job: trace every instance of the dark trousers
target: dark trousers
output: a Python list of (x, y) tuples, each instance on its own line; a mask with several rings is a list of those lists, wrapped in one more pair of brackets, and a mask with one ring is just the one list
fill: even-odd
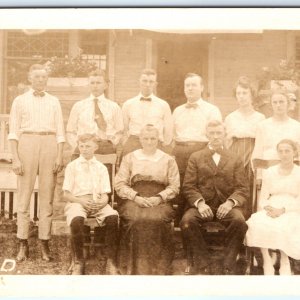
[[(185, 213), (180, 223), (181, 230), (187, 247), (192, 255), (194, 264), (200, 269), (205, 267), (211, 263), (209, 254), (206, 242), (203, 237), (201, 230), (201, 225), (207, 221), (202, 219), (197, 208), (189, 208)], [(222, 219), (213, 219), (224, 225), (225, 229), (225, 240), (224, 267), (230, 269), (234, 269), (237, 256), (244, 239), (245, 234), (247, 230), (247, 225), (241, 210), (238, 208), (234, 208)]]
[[(106, 217), (105, 222), (105, 227), (101, 228), (95, 230), (95, 241), (103, 240), (102, 236), (98, 235), (103, 233), (104, 236), (105, 252), (106, 257), (116, 262), (118, 241), (118, 216), (114, 215)], [(72, 249), (75, 255), (75, 260), (79, 260), (79, 261), (83, 259), (83, 245), (85, 240), (86, 232), (84, 224), (84, 217), (77, 217), (72, 220), (71, 225), (71, 233)]]
[[(178, 166), (180, 177), (180, 186), (182, 187), (183, 182), (184, 178), (185, 172), (190, 155), (195, 152), (198, 151), (202, 150), (207, 144), (206, 142), (192, 143), (194, 144), (186, 143), (178, 143), (177, 141), (171, 155), (175, 156), (175, 159)], [(178, 224), (178, 223), (181, 219), (183, 214), (185, 205), (185, 201), (184, 197), (182, 193), (182, 189), (180, 189), (180, 192), (175, 201), (178, 205), (178, 209), (176, 211), (176, 218), (175, 223)]]

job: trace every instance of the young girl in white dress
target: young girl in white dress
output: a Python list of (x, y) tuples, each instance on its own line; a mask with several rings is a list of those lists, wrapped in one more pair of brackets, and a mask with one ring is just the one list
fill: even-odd
[(258, 205), (258, 212), (253, 214), (247, 222), (248, 228), (246, 235), (246, 242), (247, 246), (260, 247), (263, 258), (263, 267), (265, 275), (274, 275), (274, 268), (268, 249), (276, 249), (280, 250), (281, 257), (279, 275), (291, 275), (291, 270), (289, 258), (300, 259), (300, 167), (294, 164), (294, 159), (297, 155), (297, 146), (292, 140), (284, 139), (279, 142), (277, 146), (277, 153), (280, 161), (279, 164), (269, 168), (263, 172), (262, 187)]

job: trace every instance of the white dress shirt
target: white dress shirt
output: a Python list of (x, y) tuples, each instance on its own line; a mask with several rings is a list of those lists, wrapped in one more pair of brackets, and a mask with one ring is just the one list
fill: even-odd
[(124, 102), (122, 109), (124, 124), (125, 133), (127, 137), (130, 135), (134, 135), (138, 136), (141, 130), (145, 125), (150, 124), (154, 125), (159, 131), (159, 140), (163, 142), (167, 145), (171, 143), (173, 136), (173, 127), (172, 116), (169, 104), (166, 101), (159, 98), (152, 94), (146, 98), (151, 98), (151, 101), (141, 101), (142, 94), (141, 94)]
[(217, 120), (222, 121), (222, 116), (219, 108), (212, 104), (207, 102), (202, 99), (200, 99), (196, 102), (197, 106), (196, 108), (187, 108), (186, 104), (181, 105), (176, 108), (173, 113), (174, 126), (175, 134), (175, 141), (180, 142), (207, 142), (208, 140), (206, 136), (206, 126), (209, 121), (213, 120)]
[[(123, 130), (124, 129), (121, 109), (117, 103), (108, 99), (102, 94), (101, 96), (97, 97), (91, 95), (87, 98), (83, 100), (76, 102), (72, 108), (69, 118), (67, 126), (67, 139), (69, 144), (74, 148), (76, 147), (77, 143), (77, 136), (88, 133), (97, 135), (100, 139), (107, 140), (111, 141), (114, 145), (118, 144), (122, 136)], [(94, 99), (98, 97), (98, 105), (103, 115), (105, 121), (107, 125), (106, 131), (105, 132), (98, 127), (95, 121), (95, 108)]]
[(63, 117), (59, 100), (55, 97), (47, 93), (42, 97), (33, 95), (34, 90), (32, 89), (15, 98), (13, 102), (10, 114), (9, 131), (8, 140), (19, 140), (20, 135), (24, 132), (28, 131), (33, 132), (54, 132), (56, 135), (57, 144), (65, 141)]
[(62, 189), (71, 193), (75, 196), (82, 196), (90, 194), (92, 195), (95, 193), (99, 194), (110, 193), (111, 191), (108, 171), (106, 167), (94, 157), (89, 160), (87, 160), (81, 156), (68, 164), (65, 171), (65, 176), (63, 185)]

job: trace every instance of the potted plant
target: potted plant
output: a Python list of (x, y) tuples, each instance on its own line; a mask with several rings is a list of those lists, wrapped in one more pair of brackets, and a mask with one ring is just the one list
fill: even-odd
[(272, 114), (272, 111), (270, 103), (270, 96), (274, 90), (284, 90), (289, 96), (291, 100), (289, 110), (292, 117), (297, 117), (297, 101), (299, 97), (299, 83), (300, 75), (298, 71), (296, 70), (294, 60), (281, 59), (278, 65), (274, 67), (263, 67), (258, 74), (257, 78), (258, 84), (258, 96), (254, 104), (255, 108), (263, 113), (268, 117)]

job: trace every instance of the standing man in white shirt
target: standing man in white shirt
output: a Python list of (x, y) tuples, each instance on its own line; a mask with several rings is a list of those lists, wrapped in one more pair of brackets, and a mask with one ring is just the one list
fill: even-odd
[(200, 75), (193, 73), (188, 73), (185, 78), (184, 83), (184, 92), (188, 102), (179, 106), (174, 110), (173, 115), (174, 127), (175, 137), (174, 135), (175, 145), (173, 152), (180, 172), (181, 184), (183, 181), (184, 175), (188, 160), (191, 154), (202, 149), (207, 145), (208, 141), (206, 134), (206, 126), (210, 120), (216, 120), (222, 121), (222, 116), (218, 107), (202, 99), (202, 95), (204, 88), (202, 77)]
[(123, 133), (123, 122), (121, 109), (117, 103), (106, 98), (104, 93), (108, 86), (105, 72), (101, 70), (94, 70), (89, 75), (89, 85), (91, 93), (89, 97), (74, 104), (70, 114), (67, 126), (67, 140), (73, 150), (73, 158), (77, 158), (79, 155), (79, 151), (77, 147), (77, 137), (84, 134), (95, 134), (98, 139), (98, 150), (94, 153), (99, 154), (106, 154), (115, 153), (117, 144), (119, 143)]
[(17, 236), (20, 241), (20, 248), (16, 260), (19, 262), (27, 259), (29, 254), (28, 240), (30, 219), (29, 214), (30, 201), (37, 174), (39, 177), (39, 238), (41, 241), (42, 259), (49, 262), (51, 259), (48, 242), (50, 238), (53, 207), (53, 202), (54, 190), (56, 182), (56, 175), (63, 167), (63, 145), (65, 141), (63, 118), (60, 104), (57, 98), (45, 92), (48, 77), (47, 72), (43, 65), (36, 64), (31, 66), (29, 73), (29, 80), (31, 83), (31, 89), (25, 93), (17, 97), (13, 102), (10, 115), (10, 122), (8, 139), (10, 141), (13, 159), (13, 163), (12, 167), (15, 174), (18, 175), (18, 181)]
[(155, 70), (151, 69), (143, 69), (139, 82), (140, 84), (140, 93), (135, 97), (128, 100), (123, 104), (122, 109), (124, 124), (124, 138), (127, 139), (123, 147), (123, 156), (130, 152), (141, 148), (139, 137), (141, 130), (145, 125), (150, 124), (156, 127), (159, 131), (159, 148), (168, 153), (168, 147), (171, 144), (173, 136), (173, 125), (171, 112), (169, 104), (166, 101), (159, 98), (153, 94), (157, 83), (157, 75)]

